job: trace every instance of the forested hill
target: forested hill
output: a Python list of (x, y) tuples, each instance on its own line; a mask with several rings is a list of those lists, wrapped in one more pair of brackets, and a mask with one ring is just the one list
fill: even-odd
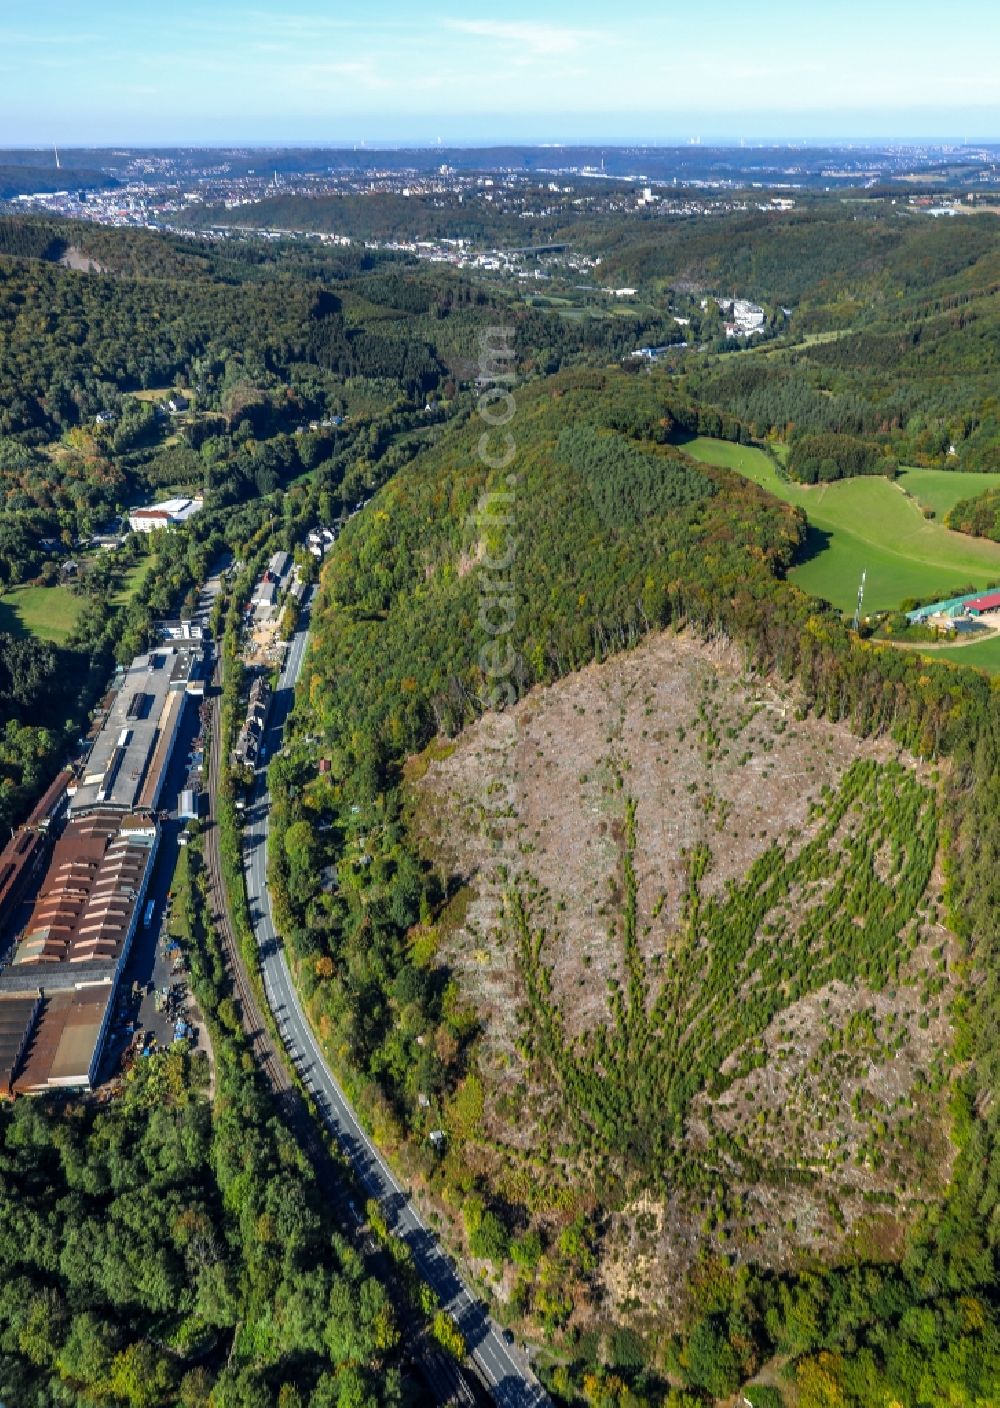
[[(103, 639), (126, 604), (107, 588), (127, 570), (88, 551), (92, 534), (114, 528), (128, 507), (182, 491), (205, 494), (207, 508), (225, 511), (312, 476), (335, 488), (322, 502), (326, 513), (354, 503), (403, 464), (462, 407), (480, 366), (482, 333), (499, 321), (511, 327), (519, 369), (524, 374), (582, 362), (618, 360), (639, 342), (663, 340), (674, 326), (665, 313), (569, 320), (405, 256), (377, 251), (236, 240), (219, 243), (150, 232), (20, 216), (0, 218), (0, 590), (46, 588), (33, 602), (45, 613), (61, 602), (66, 622), (78, 621), (59, 652), (31, 641), (9, 649), (11, 685), (0, 679), (0, 820), (16, 822), (75, 724), (68, 705), (95, 664), (94, 632)], [(80, 574), (50, 593), (71, 556)], [(141, 576), (135, 545), (125, 550), (128, 570)], [(187, 408), (170, 415), (166, 404), (180, 393)], [(9, 633), (17, 624), (5, 607), (1, 627)], [(123, 637), (137, 644), (138, 622)]]
[(688, 362), (689, 393), (742, 418), (758, 434), (793, 442), (799, 436), (846, 436), (836, 473), (818, 477), (841, 477), (865, 462), (885, 468), (881, 461), (973, 471), (995, 470), (1000, 463), (1000, 427), (995, 394), (995, 369), (1000, 343), (1000, 221), (988, 213), (938, 222), (888, 206), (851, 214), (826, 207), (799, 217), (767, 221), (755, 216), (688, 231), (651, 245), (648, 257), (654, 287), (682, 281), (789, 304), (792, 313), (780, 347), (758, 347), (748, 354)]
[[(521, 358), (549, 370), (579, 359), (618, 360), (640, 341), (666, 338), (674, 324), (664, 315), (566, 321), (540, 312), (501, 292), (489, 292), (403, 256), (235, 241), (219, 247), (181, 238), (52, 222), (0, 218), (0, 434), (36, 443), (116, 408), (121, 394), (177, 382), (196, 389), (201, 409), (226, 412), (225, 393), (238, 381), (244, 395), (285, 408), (285, 419), (322, 412), (351, 378), (390, 383), (405, 397), (418, 398), (476, 376), (480, 334), (502, 311), (515, 331)], [(72, 245), (94, 271), (83, 275), (54, 263)]]
[(429, 196), (410, 196), (386, 192), (369, 195), (343, 194), (311, 197), (281, 194), (240, 208), (235, 212), (220, 206), (205, 206), (192, 211), (186, 217), (196, 227), (228, 226), (341, 234), (356, 239), (395, 240), (468, 238), (513, 245), (544, 241), (556, 234), (566, 217), (552, 217), (532, 222), (530, 229), (514, 214), (508, 214), (482, 204), (476, 210)]
[(971, 271), (996, 270), (1000, 219), (986, 212), (952, 221), (933, 221), (893, 199), (842, 199), (807, 202), (803, 209), (785, 213), (755, 210), (714, 220), (663, 221), (652, 211), (615, 229), (597, 228), (579, 237), (602, 249), (602, 276), (606, 281), (701, 289), (791, 305), (818, 317), (841, 319), (910, 296), (921, 296), (950, 281), (959, 287)]
[[(153, 619), (180, 612), (223, 553), (251, 565), (298, 544), (314, 522), (345, 525), (325, 563), (294, 725), (271, 767), (270, 883), (288, 951), (327, 1052), (405, 1177), (422, 1181), (519, 1321), (555, 1347), (545, 1369), (564, 1403), (705, 1405), (728, 1399), (757, 1371), (785, 1375), (795, 1408), (986, 1408), (1000, 1385), (997, 1248), (1000, 1211), (1000, 696), (984, 675), (855, 637), (834, 613), (784, 580), (807, 529), (802, 515), (743, 477), (685, 456), (680, 435), (787, 441), (803, 478), (924, 460), (973, 468), (1000, 439), (994, 393), (1000, 266), (988, 217), (934, 227), (906, 214), (841, 208), (776, 220), (654, 221), (607, 235), (609, 279), (635, 268), (647, 302), (571, 307), (388, 252), (236, 239), (222, 243), (37, 221), (0, 222), (0, 583), (7, 597), (81, 609), (58, 645), (0, 636), (0, 820), (15, 823), (81, 731), (112, 666), (149, 642)], [(111, 1108), (21, 1104), (0, 1111), (0, 1399), (195, 1408), (398, 1403), (405, 1346), (385, 1298), (334, 1232), (333, 1212), (256, 1085), (208, 918), (197, 845), (190, 847), (184, 901), (199, 999), (214, 1018), (217, 1101), (208, 1115), (201, 1065), (173, 1054), (140, 1069)], [(732, 661), (744, 715), (772, 714), (759, 772), (769, 774), (787, 723), (851, 731), (864, 757), (808, 819), (802, 852), (783, 851), (756, 818), (757, 861), (710, 903), (700, 904), (701, 848), (684, 848), (686, 924), (663, 969), (711, 969), (712, 1002), (697, 1013), (699, 1042), (670, 1046), (668, 1000), (645, 1022), (641, 965), (607, 1000), (636, 1022), (623, 1060), (602, 1033), (572, 1049), (561, 1037), (540, 935), (523, 922), (517, 960), (532, 979), (510, 1016), (525, 1025), (508, 1049), (546, 1074), (546, 1157), (522, 1144), (517, 1180), (491, 1180), (477, 1060), (487, 1015), (465, 996), (439, 944), (465, 917), (465, 876), (429, 860), (414, 823), (413, 783), (464, 745), (488, 706), (543, 700), (644, 642), (670, 647), (673, 635)], [(920, 932), (946, 930), (913, 982), (914, 1025), (928, 1057), (914, 1103), (933, 1110), (937, 1142), (920, 1145), (919, 1196), (896, 1195), (912, 1165), (896, 1166), (890, 1191), (857, 1181), (894, 1155), (877, 1127), (883, 1108), (856, 1102), (873, 1138), (842, 1178), (870, 1198), (862, 1226), (827, 1255), (763, 1258), (751, 1239), (722, 1255), (709, 1239), (741, 1216), (728, 1175), (737, 1157), (745, 1188), (806, 1185), (811, 1169), (787, 1155), (764, 1165), (717, 1132), (696, 1158), (680, 1139), (698, 1097), (724, 1082), (721, 1038), (747, 1077), (766, 1053), (736, 1039), (812, 991), (812, 952), (876, 1010), (838, 1031), (834, 1063), (870, 1038), (893, 1064), (900, 1030), (881, 1021)], [(697, 1199), (689, 1266), (667, 1306), (638, 1303), (628, 1324), (607, 1318), (595, 1248), (613, 1214), (671, 1182)], [(623, 357), (677, 336), (671, 299), (733, 279), (740, 295), (794, 300), (789, 329), (753, 351), (688, 347), (669, 371)], [(623, 766), (597, 782), (620, 809), (606, 824), (618, 860), (590, 922), (595, 944), (637, 934), (634, 794), (643, 783)], [(682, 727), (664, 730), (644, 697), (636, 730), (672, 765), (681, 750), (739, 763), (745, 719), (724, 722), (708, 693)], [(104, 552), (95, 534), (140, 500), (201, 490), (206, 503), (186, 528)], [(509, 425), (476, 414), (482, 332), (499, 323), (512, 330), (517, 376)], [(563, 1072), (596, 1151), (585, 1190), (559, 1120), (553, 1069)], [(789, 944), (783, 909), (799, 908), (786, 882), (805, 885), (817, 950)], [(726, 845), (726, 809), (679, 777), (670, 781)], [(732, 946), (752, 931), (769, 965), (744, 989)], [(892, 1087), (886, 1115), (906, 1124), (912, 1112)], [(557, 741), (572, 762), (576, 706)], [(990, 504), (960, 511), (985, 532)], [(500, 1096), (512, 1125), (521, 1114), (511, 1089)], [(836, 1183), (820, 1214), (838, 1224)], [(560, 1194), (538, 1209), (550, 1171)], [(537, 838), (518, 835), (525, 868)]]
[[(480, 572), (470, 570), (501, 534), (480, 504), (481, 495), (509, 493), (518, 533), (515, 642), (522, 670), (518, 689), (554, 678), (674, 617), (673, 587), (685, 613), (706, 620), (715, 591), (754, 591), (788, 565), (804, 531), (801, 518), (737, 475), (693, 464), (678, 449), (641, 438), (645, 427), (662, 434), (660, 421), (672, 422), (662, 390), (619, 373), (581, 372), (527, 385), (517, 393), (517, 486), (509, 490), (502, 472), (491, 473), (474, 450), (480, 430), (474, 418), (387, 488), (370, 525), (347, 536), (326, 579), (318, 615), (315, 669), (326, 659), (337, 678), (337, 715), (368, 723), (352, 763), (365, 770), (389, 744), (409, 750), (422, 746), (434, 726), (458, 727), (489, 694), (489, 678), (477, 662), (489, 635), (477, 621)], [(428, 663), (431, 692), (409, 686), (414, 650)], [(343, 637), (345, 649), (330, 650), (331, 641)]]
[(117, 179), (94, 169), (75, 167), (33, 166), (0, 164), (0, 200), (9, 200), (19, 195), (44, 191), (96, 189), (106, 189), (119, 185)]
[[(733, 640), (756, 666), (795, 680), (803, 705), (948, 763), (943, 794), (951, 923), (965, 947), (955, 1058), (941, 1054), (959, 1163), (945, 1200), (914, 1232), (901, 1265), (862, 1248), (798, 1278), (748, 1268), (735, 1277), (707, 1264), (687, 1333), (666, 1352), (666, 1361), (699, 1401), (725, 1396), (771, 1355), (793, 1365), (802, 1405), (988, 1401), (1000, 1370), (991, 1228), (997, 1216), (998, 1125), (989, 1092), (997, 1074), (998, 848), (999, 706), (985, 679), (861, 644), (780, 577), (803, 530), (799, 518), (724, 471), (706, 470), (656, 442), (654, 427), (673, 418), (659, 383), (618, 373), (567, 374), (517, 390), (513, 465), (493, 474), (476, 454), (480, 425), (461, 426), (391, 483), (345, 534), (325, 573), (297, 714), (300, 741), (272, 764), (272, 886), (287, 943), (326, 1047), (387, 1141), (410, 1151), (413, 1172), (461, 1206), (473, 1255), (516, 1267), (516, 1305), (556, 1333), (588, 1291), (597, 1229), (585, 1212), (547, 1224), (532, 1220), (533, 1191), (525, 1182), (492, 1186), (473, 1150), (484, 1097), (476, 1066), (479, 1015), (435, 962), (437, 926), (454, 923), (454, 907), (468, 903), (425, 866), (409, 825), (406, 786), (482, 708), (579, 670), (672, 623)], [(452, 1137), (446, 1160), (437, 1164), (420, 1132), (427, 1092), (440, 1103)], [(636, 1178), (682, 1177), (675, 1152), (666, 1165), (640, 1143)], [(525, 1001), (545, 1005), (545, 973)], [(601, 1042), (580, 1064), (613, 1059)], [(477, 827), (495, 802), (477, 794)], [(605, 1190), (614, 1184), (616, 1163), (601, 1164)], [(511, 624), (498, 638), (491, 609)]]
[[(688, 353), (679, 363), (694, 397), (742, 417), (758, 436), (839, 435), (866, 442), (847, 447), (846, 460), (874, 455), (881, 473), (884, 461), (979, 471), (1000, 465), (1000, 428), (992, 383), (1000, 331), (1000, 218), (985, 212), (932, 221), (900, 198), (806, 199), (792, 212), (750, 210), (707, 219), (663, 219), (654, 206), (627, 216), (583, 216), (570, 205), (530, 224), (502, 212), (380, 194), (374, 197), (280, 198), (247, 208), (239, 217), (249, 225), (328, 230), (375, 239), (457, 237), (503, 246), (567, 239), (573, 249), (599, 258), (594, 281), (607, 288), (635, 285), (645, 299), (699, 318), (698, 303), (702, 294), (755, 299), (766, 308), (770, 324), (780, 332), (779, 347), (755, 347), (748, 356), (702, 358)], [(732, 348), (709, 316), (700, 342), (714, 353)], [(618, 355), (642, 343), (624, 338)], [(542, 359), (549, 371), (566, 358)]]

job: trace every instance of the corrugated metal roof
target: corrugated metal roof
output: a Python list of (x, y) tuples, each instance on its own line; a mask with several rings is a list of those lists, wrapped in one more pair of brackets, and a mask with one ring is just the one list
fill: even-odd
[(119, 814), (95, 812), (70, 821), (56, 845), (52, 859), (14, 959), (14, 965), (84, 964), (100, 957), (112, 963), (123, 948), (152, 853), (150, 841), (153, 833), (148, 823), (140, 830), (127, 826)]

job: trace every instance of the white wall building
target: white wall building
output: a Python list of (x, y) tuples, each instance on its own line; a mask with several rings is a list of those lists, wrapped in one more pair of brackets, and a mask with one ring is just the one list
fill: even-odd
[(191, 498), (173, 498), (148, 506), (132, 510), (129, 514), (129, 521), (131, 529), (136, 532), (148, 532), (163, 528), (177, 526), (187, 521), (203, 507), (203, 499), (199, 496)]

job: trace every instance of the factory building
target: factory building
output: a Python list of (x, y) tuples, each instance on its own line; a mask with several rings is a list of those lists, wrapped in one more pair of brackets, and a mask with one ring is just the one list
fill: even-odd
[(0, 952), (3, 947), (4, 933), (48, 856), (51, 846), (53, 824), (63, 812), (72, 775), (68, 770), (62, 770), (36, 805), (28, 819), (12, 836), (0, 853)]
[(15, 949), (11, 968), (43, 967), (50, 972), (53, 965), (114, 965), (116, 975), (126, 959), (157, 848), (158, 830), (154, 819), (99, 810), (71, 819), (54, 847), (52, 858), (22, 936)]
[(158, 845), (159, 829), (154, 817), (105, 809), (70, 818), (55, 844), (49, 864), (24, 929), (0, 980), (0, 1093), (18, 1093), (54, 1087), (88, 1087), (94, 1084), (117, 988), (138, 925)]
[(94, 742), (83, 775), (72, 794), (71, 807), (74, 816), (91, 807), (155, 810), (187, 694), (204, 693), (202, 669), (203, 651), (200, 642), (180, 643), (170, 642), (137, 657), (125, 673), (101, 729)]
[(62, 773), (0, 855), (0, 941), (13, 940), (0, 977), (0, 1095), (94, 1086), (119, 984), (139, 923), (159, 844), (157, 809), (187, 696), (204, 692), (202, 642), (180, 638), (141, 654), (121, 674), (93, 736), (91, 751), (78, 779)]

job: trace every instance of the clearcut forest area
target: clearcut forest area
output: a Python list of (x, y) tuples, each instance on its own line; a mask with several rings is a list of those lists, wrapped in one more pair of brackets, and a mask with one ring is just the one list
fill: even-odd
[(705, 1253), (781, 1267), (803, 1253), (866, 1247), (873, 1256), (899, 1251), (907, 1223), (944, 1187), (952, 1162), (944, 1078), (957, 947), (942, 920), (935, 774), (887, 741), (863, 743), (844, 727), (799, 714), (793, 692), (743, 671), (737, 650), (684, 635), (656, 635), (632, 652), (526, 696), (506, 724), (489, 715), (446, 748), (434, 744), (412, 798), (415, 829), (442, 876), (462, 876), (465, 888), (439, 932), (438, 954), (483, 1022), (481, 1120), (463, 1127), (464, 1156), (504, 1199), (525, 1203), (542, 1226), (571, 1204), (607, 1228), (595, 1274), (607, 1314), (656, 1304), (678, 1324), (687, 1310), (679, 1291)]
[[(668, 376), (573, 370), (518, 387), (519, 471), (511, 513), (518, 550), (511, 632), (520, 702), (500, 715), (488, 710), (480, 600), (505, 541), (488, 508), (510, 488), (476, 459), (477, 422), (454, 427), (350, 525), (324, 573), (297, 715), (300, 741), (273, 765), (272, 837), (284, 837), (271, 878), (292, 956), (324, 1048), (500, 1311), (530, 1339), (552, 1344), (550, 1383), (570, 1397), (609, 1334), (628, 1338), (630, 1361), (718, 1401), (759, 1374), (796, 1404), (819, 1404), (808, 1383), (850, 1383), (850, 1358), (828, 1365), (818, 1339), (860, 1336), (879, 1384), (906, 1383), (920, 1356), (890, 1366), (864, 1305), (870, 1296), (911, 1298), (951, 1261), (983, 1168), (954, 1121), (966, 1107), (966, 1053), (977, 1047), (965, 1002), (992, 1002), (992, 979), (968, 997), (968, 965), (986, 930), (984, 842), (992, 848), (992, 694), (981, 674), (928, 664), (918, 653), (862, 639), (794, 580), (808, 530), (803, 514), (734, 469), (692, 458), (696, 430), (742, 457), (739, 425), (690, 404)], [(827, 1326), (801, 1350), (798, 1315)], [(933, 1210), (960, 1198), (947, 1229)], [(964, 1334), (939, 1302), (935, 1322)]]

